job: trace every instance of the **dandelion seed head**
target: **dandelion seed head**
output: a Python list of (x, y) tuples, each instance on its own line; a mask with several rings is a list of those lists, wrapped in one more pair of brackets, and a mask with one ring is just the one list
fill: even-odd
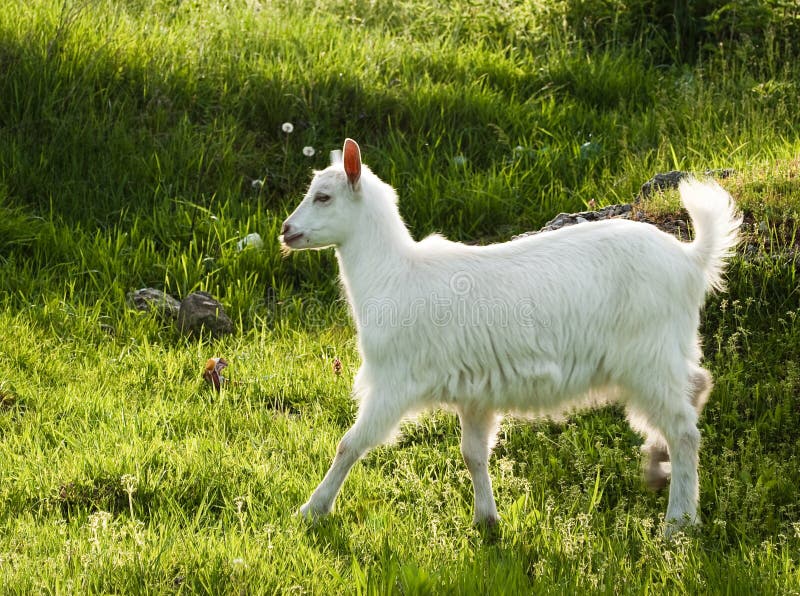
[(282, 125), (282, 131), (287, 134), (291, 134), (293, 132), (294, 128), (293, 124), (290, 122), (284, 122)]
[(307, 157), (313, 157), (315, 153), (315, 149), (311, 146), (304, 146), (302, 150), (303, 155)]

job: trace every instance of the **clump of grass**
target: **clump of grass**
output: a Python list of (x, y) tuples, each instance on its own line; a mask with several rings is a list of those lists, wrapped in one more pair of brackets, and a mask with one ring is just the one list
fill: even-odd
[(9, 382), (5, 381), (0, 381), (0, 411), (6, 411), (12, 409), (17, 404), (19, 399), (15, 390)]

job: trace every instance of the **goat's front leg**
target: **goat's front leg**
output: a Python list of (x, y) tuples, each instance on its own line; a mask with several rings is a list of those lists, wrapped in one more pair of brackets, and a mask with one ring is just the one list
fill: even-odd
[(355, 423), (345, 434), (339, 443), (334, 459), (324, 478), (304, 505), (300, 508), (299, 513), (304, 517), (313, 519), (331, 513), (337, 496), (352, 466), (369, 450), (387, 440), (402, 418), (402, 412), (397, 411), (396, 405), (381, 397), (372, 396), (362, 399), (361, 406)]
[(461, 448), (462, 455), (472, 478), (474, 491), (474, 523), (491, 527), (497, 525), (499, 519), (493, 494), (491, 479), (488, 470), (489, 457), (497, 429), (497, 418), (494, 412), (478, 412), (466, 410), (458, 410), (462, 429)]

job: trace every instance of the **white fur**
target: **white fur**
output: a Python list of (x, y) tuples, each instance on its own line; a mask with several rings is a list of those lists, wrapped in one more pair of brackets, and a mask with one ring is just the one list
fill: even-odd
[[(498, 519), (487, 463), (500, 415), (509, 412), (532, 414), (555, 413), (586, 402), (589, 395), (604, 394), (625, 405), (633, 426), (645, 435), (646, 478), (654, 487), (666, 483), (665, 465), (671, 460), (672, 477), (667, 514), (667, 534), (686, 523), (697, 523), (699, 433), (695, 422), (711, 388), (711, 376), (700, 367), (699, 312), (708, 289), (720, 286), (725, 259), (734, 247), (740, 220), (729, 195), (715, 183), (690, 180), (680, 184), (680, 194), (696, 229), (696, 240), (689, 245), (646, 224), (618, 219), (579, 225), (490, 246), (466, 246), (435, 235), (415, 243), (399, 215), (395, 191), (363, 165), (359, 179), (348, 181), (341, 159), (316, 174), (303, 201), (284, 224), (284, 237), (293, 249), (335, 247), (343, 285), (355, 319), (362, 365), (355, 378), (354, 393), (361, 400), (357, 420), (341, 441), (329, 472), (300, 512), (311, 517), (329, 513), (350, 467), (369, 449), (387, 440), (406, 416), (426, 408), (444, 404), (457, 410), (462, 426), (462, 453), (475, 485), (475, 522), (495, 525)], [(324, 202), (314, 199), (321, 194), (332, 197)]]

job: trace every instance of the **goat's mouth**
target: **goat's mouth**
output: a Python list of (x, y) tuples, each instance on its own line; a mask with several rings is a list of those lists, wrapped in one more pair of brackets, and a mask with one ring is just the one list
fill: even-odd
[(291, 246), (291, 243), (303, 237), (303, 232), (297, 232), (286, 236), (288, 235), (282, 235), (282, 243), (288, 246)]

